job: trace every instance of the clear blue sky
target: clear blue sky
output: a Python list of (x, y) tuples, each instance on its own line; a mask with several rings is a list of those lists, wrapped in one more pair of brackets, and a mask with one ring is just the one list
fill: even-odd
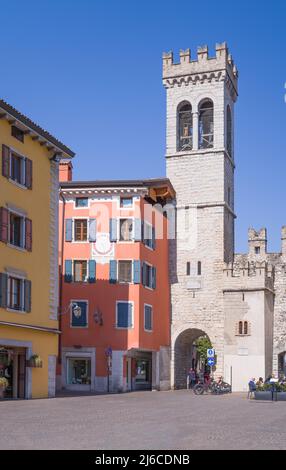
[(250, 224), (257, 228), (267, 225), (270, 251), (278, 250), (280, 246), (280, 226), (286, 223), (285, 200), (286, 187), (285, 182), (286, 170), (285, 132), (286, 104), (284, 100), (286, 73), (285, 35), (286, 1), (246, 1), (232, 2), (224, 0), (211, 1), (129, 0), (32, 0), (7, 2), (1, 1), (1, 32), (0, 53), (1, 59), (0, 96), (57, 136), (78, 154), (74, 162), (74, 179), (148, 178), (165, 175), (165, 92), (161, 83), (161, 56), (163, 51), (174, 50), (176, 58), (180, 48), (190, 47), (195, 54), (197, 45), (208, 44), (212, 54), (216, 42), (227, 41), (239, 70), (239, 97), (236, 107), (235, 147), (236, 155), (236, 249), (243, 252), (246, 248), (247, 228)]

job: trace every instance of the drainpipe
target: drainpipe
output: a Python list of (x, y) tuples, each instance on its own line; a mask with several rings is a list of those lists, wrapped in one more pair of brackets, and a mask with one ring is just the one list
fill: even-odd
[[(63, 201), (62, 214), (62, 222), (61, 245), (61, 255), (59, 265), (59, 309), (58, 314), (59, 324), (59, 328), (60, 332), (62, 328), (62, 312), (63, 300), (62, 296), (63, 288), (63, 270), (64, 248), (64, 233), (65, 215), (65, 211), (66, 201), (64, 196), (61, 190), (60, 189), (59, 196)], [(59, 334), (58, 349), (58, 364), (61, 364), (62, 360), (61, 355), (62, 340), (62, 336), (63, 335)]]

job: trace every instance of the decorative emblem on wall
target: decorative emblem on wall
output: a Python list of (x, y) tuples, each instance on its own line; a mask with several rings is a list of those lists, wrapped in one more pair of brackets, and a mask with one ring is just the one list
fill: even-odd
[(96, 242), (92, 244), (91, 251), (91, 255), (93, 260), (94, 258), (98, 263), (103, 264), (109, 263), (110, 260), (114, 258), (114, 244), (110, 242), (110, 238), (109, 233), (97, 233), (96, 240)]

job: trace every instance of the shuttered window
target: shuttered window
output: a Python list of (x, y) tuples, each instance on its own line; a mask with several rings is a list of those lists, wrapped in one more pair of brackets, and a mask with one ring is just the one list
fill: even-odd
[(87, 219), (75, 219), (74, 222), (74, 240), (77, 241), (87, 241)]
[(117, 302), (117, 321), (116, 326), (119, 328), (132, 328), (133, 326), (133, 304), (130, 302), (123, 302), (119, 301), (121, 302)]
[(144, 262), (143, 261), (142, 270), (142, 282), (144, 286), (149, 288), (154, 289), (156, 288), (156, 268)]
[(29, 219), (14, 212), (2, 207), (0, 210), (0, 241), (4, 242), (17, 247), (25, 249), (28, 251), (32, 251), (32, 221)]
[(75, 260), (74, 263), (74, 281), (77, 282), (85, 282), (87, 279), (87, 261), (85, 260)]
[(124, 261), (120, 260), (119, 262), (118, 260), (118, 281), (121, 283), (131, 283), (132, 281), (132, 261)]
[(8, 147), (6, 145), (2, 145), (2, 175), (7, 178), (14, 181), (19, 184), (29, 189), (32, 189), (32, 182), (33, 164), (31, 160), (13, 151)]
[(120, 219), (120, 229), (119, 240), (122, 241), (131, 241), (133, 237), (133, 220), (131, 219)]
[(31, 310), (31, 287), (32, 285), (30, 280), (20, 278), (12, 275), (0, 274), (0, 306), (13, 310), (18, 311), (24, 311), (28, 314)]
[(144, 329), (148, 331), (152, 331), (153, 327), (153, 311), (152, 306), (144, 304)]

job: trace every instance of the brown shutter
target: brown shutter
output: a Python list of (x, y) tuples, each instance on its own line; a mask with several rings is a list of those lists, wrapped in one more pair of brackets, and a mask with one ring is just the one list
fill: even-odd
[(9, 174), (10, 156), (10, 149), (6, 145), (2, 145), (2, 174), (4, 177), (9, 178)]
[(26, 158), (25, 165), (25, 185), (28, 189), (32, 189), (32, 162), (30, 159)]
[(7, 243), (8, 241), (8, 223), (9, 213), (7, 208), (1, 207), (0, 210), (0, 241)]
[(25, 221), (25, 247), (27, 251), (32, 251), (32, 222), (31, 220), (26, 218)]

